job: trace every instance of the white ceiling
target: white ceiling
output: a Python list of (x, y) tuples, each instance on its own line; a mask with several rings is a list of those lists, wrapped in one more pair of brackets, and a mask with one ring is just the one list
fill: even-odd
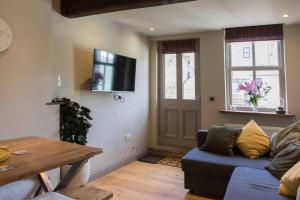
[[(136, 31), (144, 34), (148, 36), (156, 36), (182, 33), (197, 32), (211, 30), (216, 30), (228, 27), (233, 27), (257, 25), (281, 23), (288, 24), (300, 23), (300, 0), (198, 0), (198, 1), (155, 7), (139, 9), (117, 12), (101, 15), (107, 18), (130, 27)], [(283, 18), (282, 15), (287, 13), (291, 16), (288, 18)], [(149, 27), (154, 27), (155, 31), (151, 32)]]

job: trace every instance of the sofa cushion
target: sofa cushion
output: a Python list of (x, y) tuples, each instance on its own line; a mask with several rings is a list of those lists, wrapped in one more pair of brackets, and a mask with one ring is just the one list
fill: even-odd
[(249, 158), (254, 159), (255, 159), (265, 154), (270, 151), (270, 145), (269, 136), (263, 131), (261, 127), (259, 127), (257, 123), (253, 120), (251, 120), (247, 125), (243, 127), (242, 132), (239, 136), (237, 140), (237, 145), (243, 154)]
[(250, 167), (263, 169), (270, 161), (264, 157), (254, 160), (249, 159), (245, 157), (240, 153), (236, 151), (233, 157), (228, 157), (208, 152), (202, 151), (197, 148), (195, 148), (187, 153), (182, 159), (182, 168), (184, 171), (185, 184), (185, 188), (193, 190), (203, 194), (218, 196), (224, 196), (229, 181), (232, 173), (236, 166), (241, 166)]
[(259, 169), (241, 167), (237, 167), (234, 171), (229, 182), (224, 199), (225, 200), (257, 200), (262, 199), (269, 200), (267, 199), (278, 200), (289, 200), (290, 198), (278, 194), (278, 188), (280, 183), (278, 179), (274, 177), (271, 173), (265, 170)]
[(291, 169), (287, 171), (281, 179), (281, 183), (279, 189), (279, 193), (284, 195), (292, 197), (296, 197), (298, 188), (300, 184), (300, 160), (298, 163), (294, 165)]
[(271, 162), (266, 168), (268, 170), (275, 176), (279, 179), (294, 165), (300, 160), (300, 144), (294, 144), (290, 143), (288, 147), (282, 150), (275, 156)]
[(277, 133), (273, 134), (270, 139), (271, 146), (271, 150), (270, 157), (273, 158), (282, 150), (286, 148), (290, 143), (299, 143), (300, 139), (300, 121), (297, 122), (285, 128)]
[[(196, 172), (210, 170), (216, 171), (215, 175), (219, 174), (228, 173), (229, 170), (230, 175), (235, 167), (248, 167), (262, 169), (269, 164), (270, 161), (266, 157), (262, 157), (258, 159), (252, 160), (247, 158), (240, 154), (236, 154), (232, 157), (227, 157), (220, 155), (200, 150), (198, 148), (194, 148), (194, 149), (187, 153), (182, 159), (182, 168), (185, 172), (187, 170), (190, 172)], [(213, 175), (208, 173), (209, 176)]]
[(49, 192), (45, 193), (37, 197), (32, 199), (33, 200), (75, 200), (75, 199), (67, 197), (61, 194), (54, 192)]
[(233, 148), (236, 142), (236, 138), (237, 138), (241, 131), (241, 129), (239, 128), (232, 128), (221, 126), (211, 126), (208, 132), (205, 144), (201, 147), (202, 150), (227, 156), (233, 156), (233, 152), (232, 148)]

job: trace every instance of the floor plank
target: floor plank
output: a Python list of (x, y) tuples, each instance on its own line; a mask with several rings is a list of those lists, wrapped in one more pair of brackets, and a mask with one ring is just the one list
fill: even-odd
[(157, 164), (150, 164), (136, 161), (101, 178), (97, 179), (90, 184), (91, 185), (102, 188), (109, 191), (113, 192), (114, 197), (112, 198), (115, 200), (211, 200), (212, 198), (196, 196), (189, 193), (184, 189), (183, 174), (182, 170), (180, 168), (168, 166)]

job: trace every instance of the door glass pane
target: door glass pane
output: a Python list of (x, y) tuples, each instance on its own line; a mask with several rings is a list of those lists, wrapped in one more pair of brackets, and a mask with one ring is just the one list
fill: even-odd
[(231, 82), (232, 90), (232, 105), (239, 106), (249, 106), (248, 99), (246, 95), (245, 96), (243, 91), (239, 91), (238, 88), (239, 84), (245, 84), (245, 82), (251, 82), (253, 79), (253, 71), (232, 71), (231, 77), (232, 76)]
[(196, 99), (195, 98), (195, 53), (183, 53), (182, 56), (182, 81), (183, 99), (192, 100)]
[(279, 66), (278, 46), (278, 42), (276, 41), (258, 41), (254, 43), (255, 45), (255, 58), (256, 66)]
[(269, 86), (272, 88), (265, 98), (259, 102), (259, 107), (268, 108), (275, 108), (279, 106), (280, 104), (280, 86), (279, 71), (275, 70), (273, 71), (269, 70), (271, 71), (263, 70), (265, 71), (257, 71), (256, 74), (256, 78), (261, 80), (263, 82), (263, 86)]
[(176, 58), (176, 54), (165, 54), (165, 58), (164, 63), (165, 61), (164, 68), (164, 82), (165, 98), (168, 99), (176, 99), (177, 97), (177, 75)]
[(231, 44), (231, 62), (232, 67), (238, 67), (249, 66), (253, 66), (252, 46), (252, 42), (234, 42), (232, 43)]

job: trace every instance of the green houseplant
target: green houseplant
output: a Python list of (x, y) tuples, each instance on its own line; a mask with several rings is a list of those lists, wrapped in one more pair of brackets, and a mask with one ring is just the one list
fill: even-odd
[(93, 120), (92, 119), (90, 115), (91, 111), (88, 108), (81, 106), (76, 102), (71, 101), (70, 99), (64, 98), (63, 99), (63, 103), (61, 104), (60, 111), (60, 138), (62, 141), (79, 144), (82, 145), (86, 145), (87, 141), (87, 134), (89, 130), (92, 126), (89, 120)]
[[(60, 139), (63, 141), (77, 144), (82, 145), (86, 145), (87, 141), (87, 135), (89, 130), (92, 126), (89, 121), (92, 120), (90, 115), (91, 111), (88, 108), (81, 106), (76, 102), (74, 102), (64, 97), (62, 103), (60, 107)], [(71, 183), (71, 185), (75, 187), (78, 186), (82, 186), (88, 183), (89, 178), (90, 174), (90, 161), (88, 161), (81, 169)], [(68, 165), (61, 167), (60, 174), (61, 174), (61, 178), (65, 176), (70, 169), (71, 165)]]

